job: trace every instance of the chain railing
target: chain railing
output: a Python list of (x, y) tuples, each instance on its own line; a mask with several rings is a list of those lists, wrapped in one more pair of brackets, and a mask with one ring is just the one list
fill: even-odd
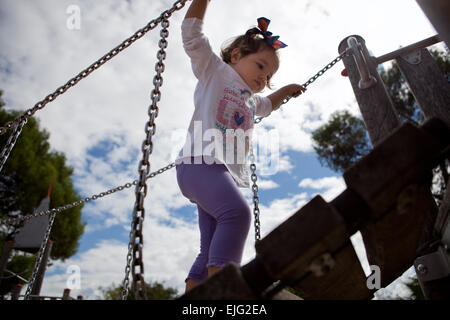
[[(329, 63), (323, 68), (313, 76), (306, 81), (306, 82), (302, 84), (302, 87), (305, 88), (311, 84), (315, 81), (327, 71), (330, 69), (345, 56), (347, 55), (349, 51), (347, 50), (346, 50)], [(283, 100), (282, 104), (286, 104), (293, 97), (288, 97)], [(259, 123), (266, 117), (260, 117), (255, 119), (255, 123)]]
[(161, 23), (162, 29), (160, 33), (159, 50), (157, 54), (158, 61), (155, 66), (156, 75), (153, 80), (154, 88), (151, 94), (152, 102), (148, 110), (149, 119), (145, 127), (146, 137), (141, 146), (142, 156), (138, 169), (139, 177), (136, 187), (136, 201), (134, 206), (130, 236), (125, 273), (122, 290), (122, 300), (126, 300), (128, 293), (129, 277), (130, 267), (133, 275), (133, 289), (136, 299), (146, 299), (146, 290), (144, 278), (143, 247), (143, 224), (145, 216), (144, 200), (147, 194), (147, 189), (146, 178), (150, 171), (150, 156), (153, 150), (153, 145), (152, 138), (156, 131), (155, 119), (157, 118), (159, 110), (158, 103), (161, 98), (161, 91), (159, 90), (163, 83), (162, 73), (164, 72), (165, 66), (163, 62), (166, 58), (167, 38), (169, 34), (168, 28), (170, 24), (168, 20), (172, 13), (165, 12)]
[(34, 267), (26, 292), (24, 299), (26, 300), (30, 299), (30, 296), (33, 291), (38, 273), (41, 266), (45, 250), (46, 250), (50, 236), (53, 224), (55, 219), (56, 213), (52, 213), (50, 217), (46, 231), (42, 242), (38, 252)]
[[(129, 182), (119, 186), (97, 194), (73, 202), (59, 207), (21, 216), (20, 217), (8, 218), (0, 220), (0, 224), (9, 225), (17, 225), (22, 222), (38, 217), (45, 216), (55, 213), (59, 213), (87, 203), (91, 202), (120, 191), (131, 188), (132, 186), (136, 186), (138, 181), (134, 180), (133, 182)], [(149, 179), (161, 174), (170, 169), (174, 168), (176, 163), (172, 163), (168, 165), (149, 174), (146, 178)]]
[(15, 125), (14, 129), (7, 141), (0, 155), (0, 173), (8, 157), (14, 147), (17, 140), (22, 131), (23, 126), (27, 123), (27, 119), (21, 119), (21, 121)]
[(253, 147), (251, 144), (250, 149), (250, 159), (251, 179), (253, 183), (252, 185), (253, 199), (253, 209), (254, 219), (255, 239), (255, 243), (261, 240), (260, 227), (260, 222), (259, 215), (260, 217), (259, 202), (258, 190), (256, 170), (255, 157), (253, 151)]
[[(49, 225), (39, 251), (35, 267), (27, 290), (26, 297), (30, 295), (50, 234), (51, 228), (56, 214), (69, 209), (131, 187), (135, 186), (136, 201), (134, 206), (125, 272), (125, 276), (122, 287), (122, 301), (128, 297), (129, 275), (131, 270), (133, 277), (133, 291), (137, 299), (146, 299), (145, 289), (143, 255), (143, 238), (142, 231), (145, 214), (144, 201), (147, 194), (147, 187), (146, 180), (175, 167), (174, 162), (150, 174), (150, 163), (149, 158), (153, 150), (152, 138), (156, 131), (155, 119), (158, 115), (159, 109), (157, 105), (161, 97), (160, 87), (163, 81), (162, 77), (165, 67), (163, 62), (166, 56), (167, 40), (169, 23), (168, 19), (174, 12), (183, 8), (187, 0), (177, 0), (171, 8), (165, 11), (157, 18), (151, 21), (144, 27), (80, 73), (36, 105), (14, 120), (6, 123), (4, 127), (0, 127), (0, 135), (4, 134), (9, 128), (15, 128), (0, 155), (0, 172), (29, 117), (33, 116), (37, 111), (44, 108), (48, 103), (53, 101), (58, 97), (119, 53), (161, 23), (162, 27), (159, 45), (160, 49), (157, 54), (158, 61), (155, 66), (156, 74), (153, 81), (154, 87), (152, 91), (152, 102), (148, 110), (149, 119), (145, 127), (146, 137), (141, 148), (143, 157), (139, 164), (139, 179), (87, 198), (57, 208), (15, 218), (0, 220), (1, 224), (16, 224), (34, 217), (50, 215)], [(255, 159), (252, 146), (250, 156), (251, 166), (250, 164), (252, 184), (254, 210), (255, 242), (260, 240), (259, 200)], [(348, 50), (338, 56), (302, 85), (305, 88), (330, 69), (347, 54)], [(255, 124), (259, 123), (264, 117), (254, 119)], [(281, 104), (285, 104), (293, 97), (287, 97)]]
[[(8, 224), (13, 225), (32, 218), (51, 214), (52, 213), (59, 213), (64, 211), (91, 201), (94, 201), (105, 196), (130, 188), (132, 186), (136, 186), (138, 181), (134, 179), (134, 181), (100, 193), (59, 207), (15, 218), (9, 218), (0, 220), (0, 224)], [(256, 171), (256, 166), (254, 162), (254, 158), (251, 153), (250, 158), (251, 163), (250, 168), (252, 172), (251, 178), (253, 183), (252, 187), (253, 195), (254, 210), (255, 220), (255, 238), (260, 238), (260, 232), (256, 228), (259, 228), (259, 210), (258, 205), (259, 201)], [(302, 85), (305, 88), (332, 67), (345, 56), (347, 52), (341, 54)], [(156, 171), (149, 174), (146, 178), (152, 178), (166, 171), (175, 167), (175, 163), (172, 163)], [(259, 124), (264, 117), (261, 117), (254, 120), (255, 124)], [(288, 97), (283, 102), (284, 105), (292, 98)]]
[[(259, 201), (257, 180), (255, 158), (253, 153), (253, 149), (251, 146), (250, 153), (250, 163), (252, 185), (253, 199), (254, 229), (255, 227), (255, 242), (260, 241), (261, 237), (260, 222), (259, 215), (260, 217)], [(311, 84), (331, 68), (345, 56), (349, 53), (345, 51), (329, 63), (312, 77), (307, 80), (302, 86), (304, 88)], [(254, 120), (254, 123), (257, 124), (261, 122), (265, 117), (259, 117)], [(283, 100), (282, 104), (286, 104), (293, 97), (288, 97)]]
[[(64, 93), (69, 89), (73, 87), (80, 81), (88, 76), (93, 72), (127, 48), (137, 40), (141, 38), (148, 32), (157, 27), (163, 20), (165, 15), (169, 16), (176, 11), (182, 9), (187, 1), (188, 0), (177, 0), (171, 8), (165, 11), (157, 18), (152, 20), (144, 27), (138, 30), (132, 35), (89, 66), (56, 90), (48, 95), (42, 100), (36, 103), (33, 108), (26, 110), (23, 114), (12, 121), (7, 122), (3, 127), (0, 127), (0, 135), (5, 134), (10, 129), (15, 129), (12, 141), (5, 146), (0, 156), (0, 171), (10, 154), (15, 142), (20, 134), (21, 129), (29, 117), (33, 116), (37, 111), (42, 109), (49, 103), (54, 101), (59, 96)], [(18, 131), (17, 128), (21, 128)]]

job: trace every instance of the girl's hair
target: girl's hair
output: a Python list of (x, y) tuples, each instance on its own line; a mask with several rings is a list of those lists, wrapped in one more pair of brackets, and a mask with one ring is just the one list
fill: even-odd
[[(236, 48), (240, 49), (241, 56), (244, 57), (250, 54), (256, 53), (263, 50), (269, 49), (273, 50), (276, 54), (277, 60), (279, 60), (279, 56), (277, 50), (267, 43), (263, 36), (261, 31), (257, 27), (249, 29), (244, 35), (233, 38), (224, 44), (221, 50), (221, 58), (225, 63), (230, 64), (231, 62), (231, 55), (232, 51)], [(269, 81), (266, 86), (271, 89)]]

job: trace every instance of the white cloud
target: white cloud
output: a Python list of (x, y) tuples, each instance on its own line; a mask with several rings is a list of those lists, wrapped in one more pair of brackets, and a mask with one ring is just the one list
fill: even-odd
[(277, 183), (271, 180), (258, 180), (257, 183), (259, 188), (263, 190), (272, 189), (278, 188), (280, 186)]
[(343, 178), (339, 177), (325, 177), (317, 179), (306, 178), (299, 182), (299, 187), (304, 188), (310, 188), (316, 190), (321, 190), (321, 196), (327, 201), (331, 201), (343, 191), (345, 190), (346, 186)]
[[(83, 198), (132, 181), (137, 177), (137, 170), (152, 85), (159, 32), (159, 26), (34, 115), (49, 132), (52, 147), (66, 154), (67, 162), (75, 168), (75, 186)], [(172, 5), (173, 1), (116, 1), (49, 0), (43, 1), (3, 0), (0, 9), (0, 81), (7, 107), (22, 110), (29, 108)], [(273, 81), (277, 87), (293, 82), (304, 82), (336, 57), (339, 42), (348, 35), (359, 33), (376, 56), (436, 34), (416, 4), (406, 0), (367, 2), (352, 0), (311, 2), (287, 1), (283, 6), (264, 0), (255, 7), (253, 3), (234, 0), (210, 3), (204, 28), (216, 53), (224, 41), (256, 24), (256, 17), (267, 16), (273, 21), (270, 28), (290, 46), (281, 52), (281, 66)], [(146, 200), (147, 213), (145, 224), (145, 269), (147, 278), (164, 281), (182, 291), (184, 277), (195, 256), (198, 239), (197, 225), (183, 221), (175, 212), (196, 209), (181, 194), (176, 183), (175, 170), (149, 180), (149, 195)], [(262, 189), (283, 188), (276, 183), (277, 173), (297, 171), (288, 155), (288, 151), (312, 151), (310, 133), (327, 120), (331, 113), (342, 108), (358, 113), (349, 80), (340, 76), (341, 62), (309, 87), (305, 94), (291, 101), (259, 125), (265, 133), (274, 128), (279, 138), (278, 171), (270, 176), (261, 175), (260, 185)], [(181, 44), (180, 25), (186, 9), (172, 15), (160, 106), (151, 162), (152, 171), (167, 165), (178, 147), (172, 133), (186, 131), (193, 109), (193, 92), (196, 82)], [(42, 294), (60, 294), (67, 278), (65, 271), (70, 264), (80, 265), (82, 274), (82, 293), (93, 298), (98, 286), (122, 282), (127, 244), (107, 237), (63, 263), (57, 262), (53, 268), (62, 272), (48, 277), (44, 283)], [(83, 210), (83, 217), (90, 220), (87, 232), (100, 233), (108, 227), (120, 226), (127, 232), (135, 196), (131, 188), (86, 205)], [(264, 236), (306, 203), (311, 196), (304, 192), (281, 199), (267, 199), (261, 206), (262, 231)], [(298, 186), (320, 192), (328, 202), (346, 187), (343, 180), (335, 176), (319, 179), (304, 179)], [(81, 30), (70, 30), (66, 27), (67, 7), (74, 4), (81, 8)], [(245, 259), (249, 260), (254, 253), (251, 232), (245, 251)], [(250, 201), (250, 189), (243, 192)], [(101, 155), (91, 151), (100, 147)]]

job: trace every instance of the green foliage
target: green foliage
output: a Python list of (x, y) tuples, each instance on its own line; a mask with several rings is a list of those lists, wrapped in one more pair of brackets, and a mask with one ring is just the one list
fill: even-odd
[[(49, 133), (40, 129), (38, 121), (31, 116), (27, 122), (0, 174), (0, 218), (6, 218), (10, 216), (25, 215), (32, 213), (46, 195), (51, 181), (55, 179), (50, 198), (50, 208), (54, 208), (76, 201), (80, 198), (74, 189), (71, 178), (74, 169), (67, 165), (64, 154), (51, 150), (49, 142)], [(81, 206), (57, 214), (55, 220), (50, 237), (53, 242), (51, 258), (65, 260), (76, 253), (79, 239), (83, 233), (85, 225), (81, 220)], [(0, 90), (0, 126), (18, 117), (22, 113), (4, 109), (4, 103), (1, 98), (3, 92)], [(15, 228), (1, 228), (0, 233), (0, 246), (3, 247), (4, 241), (10, 237)], [(15, 272), (20, 273), (27, 269), (30, 262), (25, 259), (19, 259), (21, 267), (15, 266)], [(4, 147), (11, 132), (11, 130), (0, 137), (0, 147)], [(8, 270), (13, 267), (15, 255), (7, 266)]]
[[(361, 119), (353, 116), (348, 111), (336, 111), (330, 118), (328, 122), (314, 131), (312, 136), (314, 148), (322, 165), (326, 165), (334, 171), (343, 172), (347, 169), (359, 159), (370, 151), (371, 147), (364, 123)], [(421, 111), (401, 74), (401, 73), (394, 61), (391, 68), (381, 71), (380, 75), (390, 96), (401, 122), (410, 121), (419, 125), (423, 120), (423, 116)], [(449, 79), (450, 71), (450, 58), (445, 52), (434, 50), (429, 51), (434, 57), (437, 64), (445, 76)]]
[[(178, 294), (176, 289), (170, 287), (166, 289), (161, 283), (157, 282), (153, 282), (151, 283), (146, 283), (146, 295), (148, 300), (173, 300)], [(108, 300), (121, 300), (122, 294), (122, 286), (117, 286), (113, 283), (111, 287), (105, 289), (105, 288), (100, 287), (99, 290), (102, 291), (103, 299)], [(135, 300), (133, 291), (130, 286), (128, 293), (127, 300)]]
[[(420, 110), (418, 105), (415, 100), (413, 95), (409, 89), (407, 84), (401, 73), (401, 72), (394, 60), (391, 68), (386, 70), (384, 69), (379, 73), (387, 89), (396, 111), (399, 117), (402, 122), (409, 121), (419, 125), (424, 119), (423, 115)], [(450, 74), (450, 61), (449, 57), (444, 51), (432, 50), (430, 52), (434, 58), (436, 63), (445, 76), (448, 78)]]
[(408, 282), (404, 282), (405, 285), (410, 289), (412, 294), (411, 293), (410, 299), (415, 300), (425, 300), (424, 296), (417, 277), (416, 275), (410, 277)]
[[(31, 277), (32, 271), (36, 260), (36, 256), (24, 255), (14, 255), (8, 262), (6, 270), (13, 272), (14, 274), (5, 271), (3, 275), (2, 281), (0, 289), (0, 295), (4, 295), (11, 291), (12, 287), (19, 283), (24, 285), (25, 281), (13, 275), (15, 274), (19, 275), (21, 278), (28, 279)], [(3, 253), (3, 243), (1, 240), (0, 242), (2, 246), (0, 249), (0, 255), (4, 254)]]
[[(51, 193), (50, 207), (54, 208), (80, 199), (73, 187), (71, 179), (74, 170), (66, 164), (64, 154), (50, 150), (49, 133), (44, 130), (40, 130), (38, 122), (33, 118), (29, 118), (27, 123), (24, 127), (21, 134), (2, 171), (4, 185), (0, 187), (0, 199), (8, 198), (12, 201), (8, 203), (1, 202), (0, 215), (5, 218), (9, 213), (17, 211), (24, 215), (32, 213), (46, 195), (52, 179), (56, 180)], [(54, 226), (50, 237), (54, 242), (51, 254), (52, 259), (65, 259), (75, 254), (78, 246), (78, 241), (83, 232), (85, 224), (81, 222), (81, 206), (68, 210), (56, 216)], [(21, 113), (13, 111), (6, 111), (0, 108), (0, 123), (2, 124), (17, 117)], [(7, 134), (0, 136), (0, 144), (5, 146)], [(14, 195), (8, 194), (11, 189), (15, 191)], [(7, 198), (2, 195), (8, 193)], [(11, 184), (12, 188), (8, 189)]]
[(312, 137), (314, 142), (313, 147), (317, 154), (322, 165), (326, 165), (333, 170), (338, 171), (344, 171), (358, 160), (362, 156), (368, 153), (370, 149), (370, 144), (364, 122), (360, 119), (352, 115), (347, 111), (337, 111), (331, 115), (331, 117), (327, 124), (323, 125), (314, 132)]
[(413, 96), (401, 74), (400, 70), (395, 62), (393, 62), (392, 67), (386, 70), (384, 69), (380, 72), (380, 76), (382, 79), (388, 92), (398, 116), (401, 122), (410, 121), (417, 124), (423, 121), (423, 116)]
[[(328, 122), (317, 129), (312, 136), (314, 148), (322, 165), (326, 165), (333, 170), (343, 172), (356, 162), (363, 156), (369, 152), (371, 148), (364, 124), (362, 120), (353, 116), (346, 111), (338, 111), (331, 116)], [(425, 119), (420, 109), (401, 74), (400, 70), (394, 62), (391, 68), (381, 71), (380, 75), (390, 96), (399, 117), (402, 122), (409, 121), (419, 124)], [(447, 174), (448, 162), (443, 162), (440, 167), (434, 170), (433, 184), (435, 185), (433, 195), (439, 205), (450, 175)], [(430, 52), (434, 57), (437, 64), (444, 75), (450, 81), (450, 60), (448, 54), (441, 51), (431, 50)], [(424, 299), (417, 278), (405, 284), (412, 290), (412, 299)]]

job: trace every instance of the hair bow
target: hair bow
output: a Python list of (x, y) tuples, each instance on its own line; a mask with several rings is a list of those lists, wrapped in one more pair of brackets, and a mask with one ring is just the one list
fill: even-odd
[(280, 36), (272, 36), (272, 32), (270, 32), (267, 30), (270, 23), (270, 20), (264, 17), (261, 17), (257, 19), (258, 23), (258, 27), (262, 33), (267, 43), (273, 47), (274, 49), (278, 49), (283, 48), (287, 46), (286, 44), (278, 40)]

